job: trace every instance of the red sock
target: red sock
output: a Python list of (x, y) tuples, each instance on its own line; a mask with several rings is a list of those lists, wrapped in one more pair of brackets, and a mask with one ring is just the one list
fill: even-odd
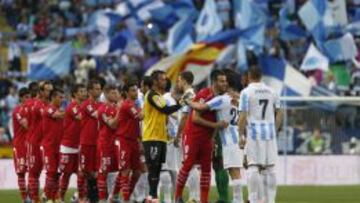
[(53, 194), (51, 194), (54, 200), (58, 199), (60, 198), (59, 189), (59, 174), (57, 173), (55, 173), (53, 177), (53, 186), (51, 192)]
[(121, 189), (121, 172), (119, 172), (116, 178), (115, 184), (113, 189), (112, 194), (114, 196), (118, 195)]
[(107, 184), (106, 180), (107, 178), (107, 174), (105, 173), (99, 173), (97, 177), (97, 182), (98, 190), (99, 200), (106, 200), (107, 198)]
[(27, 196), (27, 191), (26, 184), (25, 175), (24, 173), (20, 173), (16, 175), (18, 175), (18, 184), (22, 200), (25, 200)]
[(56, 181), (54, 176), (55, 175), (50, 172), (47, 172), (45, 182), (44, 191), (45, 195), (48, 200), (54, 200), (55, 198), (54, 192), (56, 185), (55, 186), (56, 182)]
[(208, 198), (210, 186), (211, 177), (211, 173), (209, 172), (203, 172), (202, 170), (200, 180), (200, 202), (203, 203), (208, 203)]
[(87, 188), (85, 179), (83, 174), (82, 173), (78, 173), (77, 176), (77, 184), (79, 196), (79, 199), (84, 199), (86, 196), (86, 188)]
[(28, 184), (31, 201), (32, 200), (36, 202), (39, 201), (39, 176), (36, 174), (30, 173), (29, 176), (29, 184)]
[(181, 198), (182, 196), (183, 190), (184, 188), (188, 177), (189, 171), (186, 171), (184, 167), (182, 167), (178, 175), (176, 185), (175, 196), (175, 200), (177, 200)]
[(125, 201), (129, 201), (130, 199), (130, 182), (128, 174), (127, 176), (122, 175), (121, 178), (121, 184), (122, 192), (123, 200)]
[(67, 173), (63, 173), (60, 178), (60, 189), (59, 194), (60, 192), (60, 197), (63, 201), (64, 200), (66, 192), (68, 188), (69, 182), (71, 175), (72, 174)]

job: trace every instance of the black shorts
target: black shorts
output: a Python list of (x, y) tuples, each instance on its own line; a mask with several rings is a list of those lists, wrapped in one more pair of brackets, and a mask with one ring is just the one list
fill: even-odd
[(158, 141), (144, 141), (143, 143), (145, 159), (147, 164), (151, 164), (158, 163), (160, 164), (165, 163), (166, 159), (166, 152), (167, 144), (166, 142)]

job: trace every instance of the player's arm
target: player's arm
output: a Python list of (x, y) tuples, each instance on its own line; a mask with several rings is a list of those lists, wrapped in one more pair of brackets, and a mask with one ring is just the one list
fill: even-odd
[(167, 107), (165, 100), (164, 102), (162, 97), (161, 99), (161, 96), (156, 94), (152, 91), (151, 91), (148, 96), (147, 99), (150, 104), (159, 111), (165, 114), (169, 115), (175, 112), (181, 108), (181, 105), (179, 104), (168, 106)]
[(228, 123), (224, 121), (220, 121), (216, 122), (209, 121), (201, 117), (201, 115), (199, 111), (193, 111), (193, 122), (196, 124), (211, 128), (215, 129), (220, 128), (226, 128), (228, 125)]
[(178, 130), (176, 136), (174, 140), (174, 145), (177, 147), (179, 147), (179, 142), (181, 138), (183, 130), (185, 126), (186, 121), (188, 118), (188, 112), (183, 112), (182, 111), (181, 116), (179, 123)]
[(280, 130), (283, 119), (283, 112), (281, 107), (281, 103), (278, 95), (276, 93), (275, 96), (275, 101), (274, 105), (275, 111), (275, 122), (277, 133)]
[(130, 106), (130, 108), (127, 108), (128, 114), (130, 116), (135, 119), (139, 121), (143, 120), (144, 115), (143, 115), (142, 111), (138, 109), (134, 106)]
[(16, 115), (15, 115), (18, 122), (21, 126), (22, 128), (27, 129), (28, 129), (28, 122), (26, 118), (22, 116), (21, 115), (20, 113), (16, 113)]
[(240, 138), (239, 144), (240, 148), (243, 148), (245, 145), (245, 132), (247, 123), (249, 107), (249, 98), (245, 91), (241, 92), (239, 104), (239, 114), (238, 127), (238, 131)]
[(57, 110), (52, 114), (52, 118), (63, 118), (65, 114), (65, 112), (61, 110)]
[(210, 108), (208, 104), (207, 103), (203, 103), (192, 101), (187, 101), (186, 103), (193, 109), (199, 111), (205, 111), (209, 109)]
[(116, 116), (114, 117), (113, 118), (108, 116), (104, 113), (100, 113), (100, 114), (102, 118), (102, 119), (106, 125), (112, 129), (116, 129), (117, 127), (117, 120), (119, 119), (116, 119)]

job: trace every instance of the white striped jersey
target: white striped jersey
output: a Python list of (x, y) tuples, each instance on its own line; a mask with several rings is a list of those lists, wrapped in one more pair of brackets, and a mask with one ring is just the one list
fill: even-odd
[(271, 88), (266, 85), (262, 83), (251, 83), (248, 87), (243, 90), (240, 95), (239, 110), (247, 113), (247, 136), (249, 136), (254, 140), (269, 140), (273, 139), (276, 135), (275, 124), (275, 110), (280, 108), (280, 101), (278, 96)]
[[(178, 130), (179, 123), (178, 116), (178, 112), (174, 112), (174, 113), (168, 116), (167, 127), (168, 134), (171, 138), (175, 138)], [(169, 106), (176, 105), (176, 100), (172, 97), (170, 92), (166, 93), (163, 96), (166, 102), (166, 105)]]
[(229, 123), (228, 127), (220, 130), (219, 132), (223, 147), (224, 146), (229, 145), (238, 144), (239, 140), (238, 127), (237, 125), (238, 121), (238, 109), (236, 106), (232, 105), (232, 99), (230, 95), (226, 94), (222, 95), (220, 95), (215, 97), (206, 103), (209, 107), (211, 111), (212, 110), (216, 111), (217, 120), (219, 121), (221, 120), (225, 121)]

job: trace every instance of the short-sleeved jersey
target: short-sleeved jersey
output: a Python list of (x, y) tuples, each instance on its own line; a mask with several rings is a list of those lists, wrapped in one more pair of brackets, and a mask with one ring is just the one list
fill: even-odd
[[(176, 137), (176, 134), (178, 130), (179, 121), (178, 120), (178, 112), (174, 112), (174, 113), (168, 116), (167, 126), (167, 130), (169, 137), (174, 138)], [(163, 96), (166, 102), (166, 105), (169, 106), (176, 105), (176, 100), (172, 97), (170, 92), (167, 93), (163, 95)]]
[(43, 123), (42, 119), (43, 119), (42, 115), (47, 105), (42, 100), (38, 99), (33, 99), (32, 105), (30, 108), (30, 113), (29, 111), (31, 121), (29, 127), (29, 131), (31, 131), (29, 139), (29, 143), (33, 145), (40, 145), (43, 137)]
[(19, 123), (24, 119), (28, 120), (27, 119), (26, 116), (26, 112), (24, 106), (20, 104), (21, 105), (16, 106), (13, 111), (12, 114), (12, 121), (14, 132), (13, 146), (16, 147), (20, 147), (25, 146), (25, 144), (27, 140), (26, 135), (27, 137), (27, 129), (26, 129)]
[(80, 111), (82, 116), (81, 122), (80, 143), (82, 145), (96, 145), (97, 143), (98, 134), (99, 130), (98, 121), (97, 117), (94, 115), (97, 111), (100, 105), (100, 103), (96, 101), (90, 100), (92, 99), (88, 99), (82, 103), (80, 107)]
[(121, 139), (125, 139), (137, 141), (140, 137), (140, 120), (138, 116), (141, 111), (141, 109), (137, 106), (133, 100), (127, 99), (122, 103), (122, 104), (119, 111), (119, 125), (116, 132), (117, 137)]
[(269, 87), (262, 83), (251, 83), (248, 87), (243, 90), (240, 95), (239, 110), (247, 113), (247, 135), (254, 139), (266, 140), (273, 139), (276, 133), (275, 128), (275, 110), (280, 107), (280, 103), (278, 95)]
[(57, 152), (59, 151), (60, 143), (62, 138), (63, 132), (63, 119), (61, 118), (54, 118), (53, 116), (55, 112), (59, 111), (59, 108), (56, 107), (50, 104), (44, 109), (43, 115), (43, 119), (44, 127), (43, 134), (42, 145), (45, 149), (54, 150)]
[(61, 145), (72, 148), (78, 148), (79, 146), (80, 139), (81, 125), (80, 120), (75, 117), (81, 117), (80, 106), (76, 101), (72, 101), (66, 109), (64, 117), (64, 133), (62, 138)]
[(227, 122), (229, 123), (228, 127), (220, 130), (219, 132), (222, 143), (224, 146), (227, 145), (237, 144), (239, 142), (238, 125), (237, 127), (238, 119), (238, 109), (236, 106), (232, 105), (232, 99), (230, 95), (226, 94), (222, 95), (220, 95), (215, 97), (206, 103), (209, 106), (210, 110), (216, 111), (216, 116), (218, 121), (222, 120)]
[[(214, 129), (196, 124), (194, 123), (193, 122), (192, 114), (193, 110), (191, 110), (187, 121), (185, 127), (184, 131), (186, 135), (191, 136), (197, 136), (211, 139), (214, 131)], [(202, 103), (206, 102), (210, 100), (214, 97), (214, 94), (211, 88), (202, 88), (196, 95), (194, 99), (195, 102), (202, 102)], [(201, 117), (209, 121), (216, 122), (216, 116), (214, 111), (205, 111), (201, 113)]]
[(107, 120), (115, 117), (117, 112), (116, 105), (114, 104), (102, 103), (98, 109), (99, 130), (98, 142), (98, 146), (103, 147), (108, 147), (113, 145), (115, 141), (115, 133), (116, 129), (111, 128), (107, 123)]

